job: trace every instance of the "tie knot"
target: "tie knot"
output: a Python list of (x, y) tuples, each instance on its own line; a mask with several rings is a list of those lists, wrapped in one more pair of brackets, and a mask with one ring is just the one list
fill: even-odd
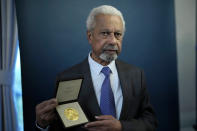
[(106, 76), (110, 76), (109, 75), (111, 72), (110, 68), (108, 67), (102, 67), (104, 68), (100, 71)]

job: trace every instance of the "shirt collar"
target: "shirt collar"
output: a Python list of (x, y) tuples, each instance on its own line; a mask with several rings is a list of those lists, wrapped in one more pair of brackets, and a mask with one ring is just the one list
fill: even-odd
[[(94, 60), (93, 60), (91, 56), (91, 52), (90, 51), (88, 58), (88, 60), (90, 67), (94, 74), (99, 75), (101, 71), (104, 66), (100, 64)], [(111, 61), (113, 62), (109, 62), (111, 63), (107, 65), (110, 69), (112, 73), (114, 73), (116, 69), (115, 62), (115, 60)]]

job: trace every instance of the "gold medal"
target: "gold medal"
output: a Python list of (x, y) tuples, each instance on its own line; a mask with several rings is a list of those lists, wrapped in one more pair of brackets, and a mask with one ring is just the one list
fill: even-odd
[(78, 120), (79, 117), (79, 113), (77, 112), (78, 111), (73, 108), (66, 108), (64, 111), (64, 113), (65, 117), (69, 120), (76, 121), (74, 120)]

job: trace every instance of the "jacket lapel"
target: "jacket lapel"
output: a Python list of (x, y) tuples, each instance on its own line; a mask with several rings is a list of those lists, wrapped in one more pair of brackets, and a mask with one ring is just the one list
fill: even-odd
[(128, 108), (129, 106), (129, 99), (132, 94), (131, 78), (131, 76), (129, 74), (127, 69), (126, 68), (125, 66), (124, 68), (124, 64), (118, 60), (116, 60), (116, 65), (119, 78), (122, 91), (123, 99), (122, 107), (120, 117), (119, 119), (121, 120), (125, 120), (127, 118), (128, 110), (126, 110), (130, 108)]
[(95, 116), (100, 115), (101, 115), (101, 113), (99, 105), (97, 101), (97, 100), (94, 89), (91, 76), (90, 70), (88, 62), (88, 59), (87, 59), (83, 62), (82, 66), (82, 70), (84, 77), (84, 78), (83, 82), (80, 96), (80, 100), (82, 101), (83, 108), (85, 109), (86, 113), (87, 114), (89, 119), (91, 120), (89, 121), (95, 120)]

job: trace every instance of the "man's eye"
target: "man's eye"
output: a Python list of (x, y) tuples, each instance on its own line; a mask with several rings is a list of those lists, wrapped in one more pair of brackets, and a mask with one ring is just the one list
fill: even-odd
[(101, 31), (102, 35), (106, 36), (110, 34), (109, 32), (102, 32)]
[(116, 32), (113, 34), (118, 37), (122, 36), (122, 33)]

